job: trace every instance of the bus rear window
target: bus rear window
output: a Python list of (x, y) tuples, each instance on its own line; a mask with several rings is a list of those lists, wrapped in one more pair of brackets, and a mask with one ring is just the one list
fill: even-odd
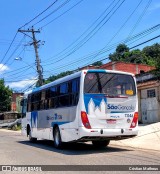
[(116, 96), (123, 95), (132, 96), (136, 94), (135, 83), (133, 77), (130, 75), (121, 74), (111, 73), (100, 73), (96, 72), (98, 73), (87, 73), (85, 77), (84, 84), (84, 93), (93, 93), (97, 94), (100, 93), (105, 94), (109, 96)]

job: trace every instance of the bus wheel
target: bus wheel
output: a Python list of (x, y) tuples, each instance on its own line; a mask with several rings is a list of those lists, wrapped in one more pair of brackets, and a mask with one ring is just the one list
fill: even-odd
[(101, 147), (102, 148), (108, 146), (110, 142), (110, 140), (105, 140), (101, 141), (92, 141), (93, 146), (98, 147), (96, 148)]
[(62, 144), (60, 132), (58, 126), (54, 128), (53, 134), (54, 142), (54, 146), (59, 149), (62, 148)]
[(35, 143), (37, 140), (37, 138), (32, 137), (31, 129), (29, 129), (29, 141)]

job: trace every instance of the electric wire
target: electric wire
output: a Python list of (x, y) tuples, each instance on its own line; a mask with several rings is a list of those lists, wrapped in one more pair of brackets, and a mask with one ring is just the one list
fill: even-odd
[[(139, 36), (144, 36), (148, 35), (157, 30), (160, 29), (160, 24), (156, 25), (137, 34), (136, 34), (128, 39), (128, 43), (129, 42), (136, 39), (137, 38), (141, 37)], [(105, 52), (109, 51), (117, 46), (118, 44), (123, 43), (124, 40), (122, 40), (120, 41), (108, 46), (105, 50), (103, 48), (103, 51), (99, 50), (93, 53), (90, 53), (89, 56), (91, 54), (91, 56), (95, 56), (97, 53), (101, 51), (101, 53), (105, 53)], [(43, 66), (52, 65), (50, 64), (54, 64), (57, 62), (53, 61), (55, 62), (43, 64)]]
[[(121, 6), (125, 1), (126, 0), (123, 0), (119, 5), (117, 4), (115, 4), (119, 6), (117, 7), (117, 9), (115, 5), (110, 11), (102, 20), (101, 22), (100, 20), (100, 23), (96, 25), (96, 26), (83, 40), (76, 45), (72, 52), (67, 55), (67, 57), (72, 54), (80, 48), (85, 44), (99, 31), (111, 18), (115, 13)], [(109, 16), (106, 20), (106, 17), (112, 12), (111, 16)], [(104, 22), (100, 27), (99, 25), (103, 22), (104, 20)], [(115, 10), (113, 9), (116, 8)], [(98, 27), (99, 26), (99, 29)]]
[(13, 81), (9, 80), (10, 81), (4, 81), (8, 83), (9, 82), (15, 82), (26, 81), (37, 80), (39, 79), (34, 78), (36, 79), (30, 79), (18, 80)]
[(56, 0), (44, 10), (32, 19), (28, 22), (24, 24), (24, 25), (19, 28), (20, 29), (26, 26), (32, 22), (44, 13), (55, 4), (58, 0)]
[(6, 65), (15, 53), (17, 51), (21, 45), (21, 44), (23, 41), (25, 37), (25, 35), (21, 40), (20, 42), (14, 50), (7, 60), (5, 61), (4, 65)]
[(53, 11), (46, 16), (44, 17), (40, 20), (34, 24), (32, 25), (34, 26), (38, 24), (47, 18), (54, 13), (60, 9), (72, 0), (66, 0), (65, 2), (58, 7)]
[(68, 46), (60, 52), (54, 56), (52, 56), (52, 57), (47, 59), (47, 61), (48, 61), (54, 57), (57, 57), (59, 55), (62, 55), (58, 57), (64, 56), (68, 53), (70, 52), (70, 51), (66, 53), (62, 54), (64, 52), (78, 41), (93, 27), (96, 23), (97, 21), (98, 23), (98, 21), (107, 11), (114, 3), (116, 0), (113, 0), (109, 5), (101, 14), (87, 29), (73, 42)]
[[(145, 36), (150, 34), (160, 28), (160, 24), (158, 24), (154, 26), (149, 28), (150, 29), (147, 29), (131, 37), (128, 41), (128, 42), (131, 41), (132, 41), (137, 38), (140, 38), (145, 37)], [(92, 53), (91, 53), (83, 57), (79, 57), (81, 58), (77, 61), (77, 60), (71, 63), (71, 64), (75, 64), (81, 62), (80, 60), (85, 61), (83, 60), (91, 58), (96, 55), (94, 54), (97, 54), (97, 51)], [(103, 54), (112, 49), (116, 47), (118, 44), (123, 42), (123, 39), (122, 41), (114, 43), (115, 44), (110, 45), (107, 49), (102, 52), (101, 53)], [(5, 74), (12, 74), (14, 71), (14, 73), (18, 71), (20, 71), (18, 74), (23, 72), (23, 71), (22, 71), (20, 70), (24, 70), (24, 71), (25, 72), (28, 67), (29, 66), (25, 66), (16, 70), (4, 73)], [(61, 68), (65, 67), (65, 65), (61, 65), (63, 66), (57, 67), (55, 68), (59, 68), (63, 69)], [(51, 63), (47, 64), (43, 64), (44, 67), (50, 65)], [(34, 62), (33, 64), (30, 64), (31, 67), (31, 65), (34, 66)], [(54, 62), (51, 64), (55, 64)], [(135, 42), (134, 40), (133, 44)], [(99, 49), (98, 52), (100, 51)], [(140, 39), (136, 39), (138, 40)], [(140, 37), (141, 36), (143, 37)], [(68, 64), (67, 65), (68, 67)]]
[[(84, 57), (84, 59), (80, 58), (79, 61), (76, 62), (76, 61), (72, 63), (70, 63), (65, 66), (57, 67), (58, 70), (62, 69), (62, 68), (67, 67), (67, 68), (71, 66), (73, 67), (73, 65), (74, 63), (78, 63), (78, 62), (85, 62), (83, 61), (84, 60), (86, 59), (86, 57)], [(155, 39), (158, 38), (159, 36), (156, 37), (144, 42), (143, 44)], [(103, 61), (109, 58), (105, 58), (97, 61)], [(84, 64), (82, 66), (87, 66), (88, 64)], [(131, 43), (133, 43), (138, 40), (138, 39)], [(143, 37), (141, 36), (139, 39), (141, 39)], [(134, 47), (137, 47), (138, 45), (134, 46)], [(130, 47), (131, 50), (133, 47)], [(129, 43), (128, 45), (130, 45)], [(69, 65), (71, 65), (69, 66)], [(144, 36), (143, 36), (144, 37)], [(117, 45), (117, 44), (116, 45)], [(140, 45), (141, 45), (141, 44)], [(51, 70), (50, 71), (51, 71)], [(55, 73), (55, 72), (54, 73)]]
[[(125, 1), (126, 0), (123, 0), (119, 5), (118, 4), (118, 2), (115, 6), (114, 4), (114, 6), (109, 12), (109, 14), (108, 12), (106, 16), (105, 14), (105, 16), (92, 30), (89, 34), (86, 34), (88, 35), (84, 37), (86, 38), (84, 38), (73, 48), (71, 50), (67, 55), (56, 61), (54, 62), (56, 63), (61, 61), (69, 56), (75, 52), (85, 44), (99, 31), (108, 21), (109, 20), (110, 20), (113, 15), (120, 7)], [(112, 12), (111, 17), (110, 15), (108, 19), (106, 19), (106, 17)], [(104, 20), (104, 22), (98, 29), (96, 28), (103, 22)], [(116, 6), (118, 5), (118, 7), (116, 8)], [(121, 0), (117, 1), (120, 2), (120, 1)], [(115, 8), (117, 9), (114, 10), (114, 9)], [(96, 29), (98, 30), (96, 31), (95, 31)], [(88, 37), (90, 38), (87, 38)]]
[(142, 2), (144, 0), (140, 0), (139, 2), (131, 13), (127, 18), (125, 21), (114, 35), (107, 43), (104, 47), (100, 50), (101, 51), (96, 54), (98, 55), (96, 55), (92, 58), (93, 59), (89, 61), (92, 62), (101, 52), (102, 50), (103, 51), (113, 40), (120, 32), (124, 27), (127, 23), (138, 8)]
[[(14, 40), (15, 42), (15, 37), (16, 39), (18, 33), (17, 31), (15, 35), (14, 35), (13, 39), (8, 48), (6, 52), (5, 53), (5, 54), (2, 59), (0, 63), (1, 64), (5, 58), (11, 48), (11, 45), (12, 47)], [(1, 68), (2, 68), (2, 67), (1, 66)]]
[(49, 22), (42, 26), (40, 29), (43, 29), (44, 28), (59, 18), (71, 10), (78, 5), (83, 1), (85, 0), (81, 0), (79, 1), (67, 10), (58, 16), (53, 19)]
[[(129, 50), (137, 47), (151, 41), (156, 39), (160, 37), (160, 35), (156, 36), (141, 43), (129, 48)], [(104, 58), (98, 61), (103, 61), (107, 59), (109, 59), (109, 57), (105, 58)], [(27, 80), (21, 80), (24, 81), (29, 81)], [(35, 80), (34, 78), (33, 80)]]
[(32, 84), (30, 82), (31, 85), (23, 90), (22, 92), (26, 92), (27, 91), (31, 88), (32, 90), (33, 86), (35, 86), (37, 82), (36, 82)]
[(147, 4), (142, 12), (140, 16), (131, 30), (129, 34), (124, 42), (124, 44), (127, 40), (133, 33), (142, 19), (150, 5), (152, 1), (153, 0), (149, 0)]

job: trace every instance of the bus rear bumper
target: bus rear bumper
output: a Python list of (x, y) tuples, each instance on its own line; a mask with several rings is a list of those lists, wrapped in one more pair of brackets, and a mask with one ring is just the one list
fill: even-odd
[(120, 140), (134, 137), (138, 135), (138, 128), (130, 129), (87, 129), (83, 127), (82, 127), (78, 130), (80, 130), (80, 139), (78, 140), (83, 141), (101, 140)]

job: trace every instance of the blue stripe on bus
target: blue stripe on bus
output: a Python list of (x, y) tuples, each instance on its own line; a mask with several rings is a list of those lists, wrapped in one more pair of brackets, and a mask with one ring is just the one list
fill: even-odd
[(112, 111), (109, 113), (131, 113), (133, 111)]
[(88, 70), (87, 73), (91, 73), (95, 72), (102, 73), (106, 73), (106, 70), (101, 69), (97, 69), (95, 70)]
[(36, 122), (38, 118), (38, 112), (36, 111), (32, 111), (31, 114), (31, 127), (36, 127)]
[(37, 87), (33, 89), (32, 92), (35, 92), (40, 91), (40, 87)]

